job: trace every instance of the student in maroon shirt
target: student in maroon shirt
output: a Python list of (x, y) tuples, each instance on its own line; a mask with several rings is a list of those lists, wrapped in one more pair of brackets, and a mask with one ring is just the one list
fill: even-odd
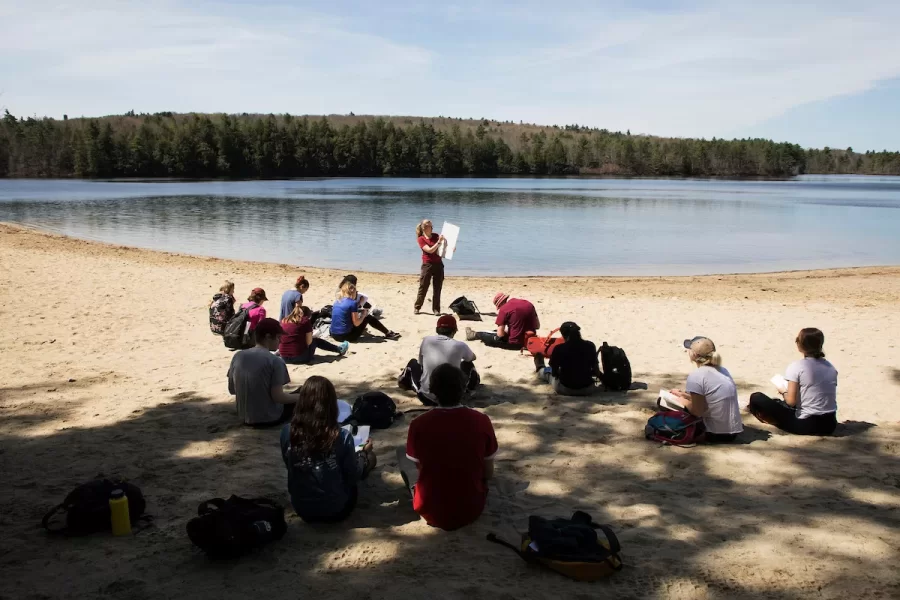
[(460, 368), (445, 363), (436, 368), (430, 377), (430, 389), (440, 405), (418, 417), (410, 424), (405, 452), (403, 448), (398, 448), (398, 457), (403, 479), (412, 490), (414, 510), (431, 526), (447, 530), (459, 529), (475, 521), (484, 510), (488, 489), (487, 482), (494, 474), (494, 460), (498, 446), (491, 421), (486, 415), (460, 404), (465, 388), (465, 378)]
[(316, 349), (326, 350), (344, 356), (349, 348), (349, 343), (344, 341), (339, 347), (321, 338), (313, 338), (313, 330), (310, 318), (311, 312), (309, 308), (298, 303), (293, 306), (292, 312), (283, 319), (281, 323), (283, 334), (278, 348), (280, 357), (288, 364), (307, 364), (312, 363)]
[(445, 242), (443, 236), (434, 233), (431, 221), (426, 219), (416, 226), (417, 243), (422, 250), (422, 264), (418, 292), (414, 306), (415, 314), (419, 314), (424, 302), (429, 286), (433, 279), (433, 290), (432, 307), (435, 315), (441, 315), (440, 306), (441, 292), (444, 279), (444, 266), (439, 252)]
[(525, 336), (526, 332), (536, 332), (540, 327), (540, 322), (534, 306), (531, 302), (523, 299), (511, 298), (506, 293), (498, 292), (493, 299), (493, 304), (498, 310), (496, 321), (497, 328), (496, 333), (490, 332), (475, 332), (470, 328), (466, 327), (466, 337), (467, 341), (480, 340), (487, 346), (518, 350), (524, 346), (526, 340)]

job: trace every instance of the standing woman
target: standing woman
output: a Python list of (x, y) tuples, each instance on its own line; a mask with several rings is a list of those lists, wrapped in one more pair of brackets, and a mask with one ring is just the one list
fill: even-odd
[(424, 303), (426, 294), (433, 279), (433, 296), (432, 307), (435, 315), (440, 316), (440, 299), (444, 276), (444, 266), (439, 251), (445, 242), (444, 237), (433, 232), (432, 222), (426, 219), (416, 226), (416, 232), (419, 246), (422, 250), (422, 264), (418, 292), (414, 307), (415, 313), (419, 314)]

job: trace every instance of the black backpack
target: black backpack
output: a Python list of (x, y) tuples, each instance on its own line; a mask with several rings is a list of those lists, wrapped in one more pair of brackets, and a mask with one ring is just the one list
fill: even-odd
[(480, 311), (475, 303), (463, 296), (454, 300), (449, 307), (457, 316), (460, 321), (466, 320), (481, 321)]
[[(146, 503), (140, 489), (136, 486), (121, 480), (97, 479), (80, 485), (67, 495), (63, 502), (52, 509), (42, 518), (42, 526), (51, 533), (78, 536), (104, 531), (111, 531), (111, 514), (109, 503), (111, 492), (115, 489), (123, 489), (128, 500), (129, 516), (132, 524), (141, 519), (146, 507)], [(55, 515), (65, 512), (65, 525), (60, 527), (50, 524)]]
[(373, 391), (357, 397), (354, 403), (351, 416), (341, 424), (367, 425), (375, 429), (385, 429), (390, 427), (394, 421), (403, 415), (397, 411), (396, 405), (390, 397), (381, 392)]
[(201, 503), (198, 508), (198, 516), (190, 520), (185, 528), (192, 543), (200, 548), (212, 558), (235, 558), (268, 543), (282, 538), (287, 529), (283, 507), (274, 501), (265, 498), (247, 499), (232, 495), (229, 499), (215, 498)]
[(632, 378), (631, 365), (623, 349), (615, 346), (609, 346), (605, 341), (598, 352), (601, 358), (602, 372), (601, 382), (608, 390), (619, 391), (627, 391), (631, 388)]
[[(611, 575), (622, 568), (620, 543), (610, 526), (595, 524), (589, 514), (577, 510), (570, 519), (560, 518), (549, 519), (538, 516), (529, 516), (528, 533), (522, 535), (521, 545), (517, 547), (492, 533), (487, 536), (488, 541), (500, 544), (511, 549), (528, 562), (538, 564), (578, 581), (595, 581)], [(604, 535), (599, 537), (598, 531)]]
[(249, 332), (249, 310), (256, 307), (256, 305), (248, 308), (241, 308), (227, 323), (224, 328), (223, 337), (224, 344), (227, 348), (234, 349), (240, 349), (249, 348), (254, 345), (252, 333)]

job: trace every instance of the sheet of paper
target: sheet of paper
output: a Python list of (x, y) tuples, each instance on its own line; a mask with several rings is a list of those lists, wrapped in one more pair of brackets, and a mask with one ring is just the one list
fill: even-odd
[(458, 226), (449, 223), (445, 221), (443, 224), (441, 232), (445, 239), (445, 243), (439, 250), (441, 257), (448, 260), (452, 260), (456, 247), (460, 230)]
[(342, 423), (351, 416), (352, 412), (352, 408), (350, 404), (343, 400), (337, 399), (338, 411), (338, 423)]
[[(370, 438), (370, 426), (366, 425), (360, 425), (357, 429), (357, 433), (353, 436), (354, 446), (357, 451), (361, 450), (361, 449)], [(343, 428), (352, 434), (352, 425), (347, 424)]]
[(771, 382), (779, 392), (784, 393), (788, 390), (788, 382), (782, 375), (778, 374), (771, 378)]

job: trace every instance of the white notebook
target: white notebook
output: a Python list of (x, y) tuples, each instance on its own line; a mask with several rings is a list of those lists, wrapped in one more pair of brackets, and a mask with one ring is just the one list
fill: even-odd
[[(355, 449), (359, 452), (370, 438), (370, 426), (366, 425), (360, 425), (357, 429), (357, 433), (353, 436)], [(342, 428), (352, 433), (352, 425), (347, 425)]]
[(667, 390), (661, 390), (659, 392), (659, 406), (672, 410), (678, 410), (683, 411), (685, 408), (680, 398)]
[(771, 378), (770, 381), (780, 393), (786, 393), (788, 389), (788, 382), (781, 374), (777, 374)]

